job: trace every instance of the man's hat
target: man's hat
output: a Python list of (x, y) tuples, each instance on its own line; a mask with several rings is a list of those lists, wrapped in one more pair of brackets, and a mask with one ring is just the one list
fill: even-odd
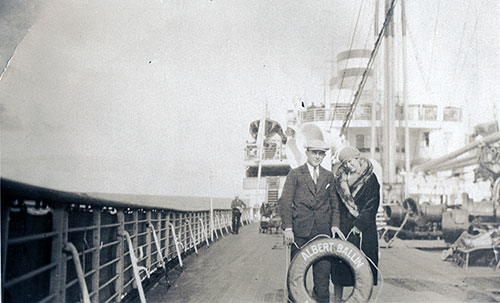
[(303, 146), (308, 150), (326, 151), (330, 149), (330, 147), (323, 141), (318, 139), (314, 139), (309, 141)]

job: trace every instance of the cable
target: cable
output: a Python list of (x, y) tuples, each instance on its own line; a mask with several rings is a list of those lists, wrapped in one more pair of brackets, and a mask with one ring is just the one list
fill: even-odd
[(431, 54), (429, 70), (427, 82), (428, 84), (430, 81), (430, 80), (432, 73), (433, 62), (434, 50), (436, 41), (438, 21), (439, 17), (439, 13), (441, 4), (441, 1), (439, 0), (438, 3), (437, 11), (436, 16), (436, 20), (434, 26), (434, 32), (431, 50)]
[(422, 76), (422, 81), (425, 87), (426, 91), (426, 92), (430, 92), (432, 95), (432, 90), (429, 86), (429, 84), (426, 80), (425, 72), (423, 66), (422, 62), (420, 60), (420, 56), (418, 52), (418, 49), (415, 42), (412, 34), (413, 32), (411, 29), (410, 20), (406, 19), (407, 29), (408, 36), (412, 47), (415, 53), (414, 56), (417, 63), (418, 68), (420, 72), (421, 78)]
[[(476, 9), (475, 23), (472, 34), (471, 33), (470, 39), (470, 43), (467, 45), (472, 45), (472, 43), (476, 38), (476, 33), (478, 25), (479, 18), (478, 17), (478, 12)], [(474, 48), (472, 47), (468, 47), (463, 59), (461, 67), (459, 71), (459, 75), (463, 75), (463, 70), (465, 66), (465, 64), (468, 58), (470, 50)]]
[(374, 48), (371, 52), (369, 62), (368, 60), (367, 66), (363, 74), (362, 80), (361, 80), (356, 93), (355, 98), (351, 104), (351, 106), (344, 122), (340, 132), (341, 136), (345, 135), (347, 129), (351, 120), (355, 109), (359, 100), (367, 78), (368, 72), (371, 68), (373, 64), (375, 56), (376, 56), (380, 46), (382, 39), (381, 39), (387, 28), (390, 21), (392, 17), (396, 1), (397, 0), (392, 0), (391, 5), (386, 14), (386, 18), (377, 38)]
[[(462, 50), (465, 38), (466, 31), (467, 25), (469, 18), (470, 14), (467, 13), (466, 16), (463, 27), (460, 42), (458, 49), (458, 54), (462, 54)], [(463, 59), (465, 59), (465, 56), (461, 56), (463, 57), (457, 60), (457, 64), (454, 65), (454, 67), (451, 79), (452, 80), (454, 79), (458, 69), (459, 62)], [(469, 4), (466, 10), (466, 12), (470, 12), (470, 7), (472, 2), (469, 2)]]
[[(383, 275), (376, 264), (365, 254), (362, 248), (363, 239), (363, 235), (362, 231), (359, 235), (360, 239), (359, 249), (360, 251), (367, 260), (374, 266), (377, 271), (378, 274), (380, 274), (380, 281), (381, 281), (379, 290), (375, 299), (373, 302), (377, 302), (379, 296), (383, 287)], [(353, 234), (354, 234), (352, 230), (351, 228), (346, 238), (346, 242), (352, 233)], [(378, 251), (380, 248), (381, 247), (378, 247)]]

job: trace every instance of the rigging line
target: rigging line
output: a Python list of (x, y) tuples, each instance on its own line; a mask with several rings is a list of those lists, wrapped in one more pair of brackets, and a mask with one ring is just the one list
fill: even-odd
[[(477, 7), (475, 7), (475, 24), (473, 30), (473, 32), (470, 38), (470, 42), (469, 44), (470, 46), (476, 37), (475, 33), (476, 33), (478, 22), (479, 20)], [(472, 47), (468, 47), (463, 57), (462, 64), (460, 71), (460, 75), (464, 74), (462, 72), (465, 66), (466, 60), (470, 51)], [(439, 125), (439, 129), (441, 129), (444, 122), (444, 117), (441, 118)], [(450, 93), (447, 104), (450, 105), (451, 93)], [(453, 81), (454, 77), (450, 79), (455, 83), (456, 85), (457, 81)], [(463, 98), (461, 104), (460, 108), (463, 107)], [(458, 65), (458, 61), (455, 67), (455, 71), (457, 70), (456, 68)], [(464, 33), (465, 31), (465, 23), (464, 25)], [(467, 20), (468, 15), (468, 13), (466, 18)], [(464, 40), (462, 39), (461, 43)]]
[(360, 17), (362, 9), (364, 2), (364, 0), (362, 0), (358, 13), (358, 15), (356, 21), (354, 30), (352, 35), (347, 59), (344, 68), (344, 72), (342, 73), (342, 77), (341, 82), (339, 87), (339, 91), (337, 97), (333, 112), (331, 119), (330, 129), (330, 131), (332, 127), (339, 100), (342, 86), (344, 81), (345, 75), (345, 70), (347, 67), (350, 57), (355, 36), (359, 22)]
[[(466, 35), (466, 26), (469, 19), (469, 14), (467, 14), (462, 33), (462, 37), (458, 51), (458, 53), (462, 55), (460, 59), (456, 63), (454, 67), (453, 73), (451, 78), (448, 98), (448, 103), (450, 105), (453, 93), (456, 93), (456, 90), (453, 89), (452, 83), (455, 84), (457, 83), (456, 79), (459, 68), (458, 68), (461, 64), (460, 72), (462, 71), (469, 53), (470, 47), (466, 50), (466, 52), (462, 54), (462, 50)], [(478, 11), (476, 7), (475, 12), (475, 24), (473, 29), (473, 33), (470, 38), (470, 41), (474, 38), (477, 26), (478, 18)], [(470, 6), (473, 2), (469, 2), (469, 6), (467, 8), (467, 12), (470, 12)]]
[[(463, 54), (462, 51), (463, 46), (466, 34), (466, 29), (470, 14), (468, 13), (466, 15), (466, 16), (463, 27), (460, 42), (458, 49), (458, 54)], [(461, 60), (463, 60), (464, 56), (461, 57), (461, 58), (457, 60), (457, 64), (454, 65), (454, 68), (451, 79), (452, 80), (454, 79), (458, 69), (458, 66)], [(470, 7), (472, 2), (469, 2), (466, 11), (467, 12), (470, 12)]]
[[(472, 34), (471, 33), (469, 45), (472, 45), (472, 43), (476, 38), (476, 33), (478, 25), (479, 20), (478, 15), (478, 11), (476, 7), (475, 22)], [(469, 55), (471, 49), (473, 49), (473, 47), (468, 47), (463, 58), (462, 64), (460, 69), (459, 71), (459, 75), (463, 75), (463, 71)], [(459, 81), (455, 81), (456, 84)]]
[(392, 0), (391, 5), (386, 14), (386, 18), (375, 43), (374, 48), (371, 52), (370, 58), (367, 64), (367, 66), (364, 72), (361, 80), (359, 84), (358, 89), (355, 95), (355, 98), (351, 104), (350, 108), (347, 115), (340, 132), (341, 136), (344, 135), (347, 129), (352, 118), (353, 114), (358, 102), (359, 102), (360, 96), (366, 82), (368, 72), (371, 68), (378, 51), (381, 44), (382, 38), (387, 28), (392, 17), (396, 1), (397, 0)]
[(434, 27), (434, 33), (431, 50), (431, 57), (429, 62), (430, 62), (427, 82), (429, 84), (432, 73), (432, 69), (433, 65), (435, 44), (436, 44), (437, 28), (438, 24), (441, 1), (439, 0), (438, 3), (437, 11), (436, 16), (436, 21)]
[(417, 63), (418, 69), (419, 69), (421, 78), (426, 90), (426, 92), (430, 92), (432, 95), (432, 90), (429, 85), (426, 81), (425, 73), (422, 62), (421, 62), (419, 53), (418, 52), (414, 38), (412, 34), (413, 32), (411, 29), (410, 23), (408, 19), (406, 19), (407, 31), (410, 42), (413, 49), (415, 53), (414, 56)]

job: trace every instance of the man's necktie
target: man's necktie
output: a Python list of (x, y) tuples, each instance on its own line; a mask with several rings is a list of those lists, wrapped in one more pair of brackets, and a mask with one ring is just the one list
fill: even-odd
[(318, 176), (317, 168), (316, 166), (313, 170), (313, 180), (315, 184), (317, 184)]

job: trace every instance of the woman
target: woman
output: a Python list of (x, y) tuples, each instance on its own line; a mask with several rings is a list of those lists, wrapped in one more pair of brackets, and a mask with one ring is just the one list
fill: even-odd
[[(334, 212), (334, 225), (338, 227), (346, 237), (348, 241), (352, 243), (359, 248), (361, 242), (361, 249), (366, 256), (376, 265), (378, 264), (378, 237), (376, 223), (376, 216), (380, 201), (380, 185), (373, 171), (373, 166), (369, 160), (361, 157), (359, 152), (356, 148), (350, 147), (345, 147), (339, 153), (340, 165), (335, 173), (335, 186), (332, 186), (332, 197), (337, 199), (338, 207), (338, 211)], [(354, 278), (351, 270), (348, 265), (339, 259), (335, 259), (332, 263), (332, 273), (331, 278), (335, 288), (334, 298), (335, 302), (341, 302), (344, 286), (354, 286)], [(373, 276), (374, 285), (377, 285), (377, 269), (370, 263)]]

